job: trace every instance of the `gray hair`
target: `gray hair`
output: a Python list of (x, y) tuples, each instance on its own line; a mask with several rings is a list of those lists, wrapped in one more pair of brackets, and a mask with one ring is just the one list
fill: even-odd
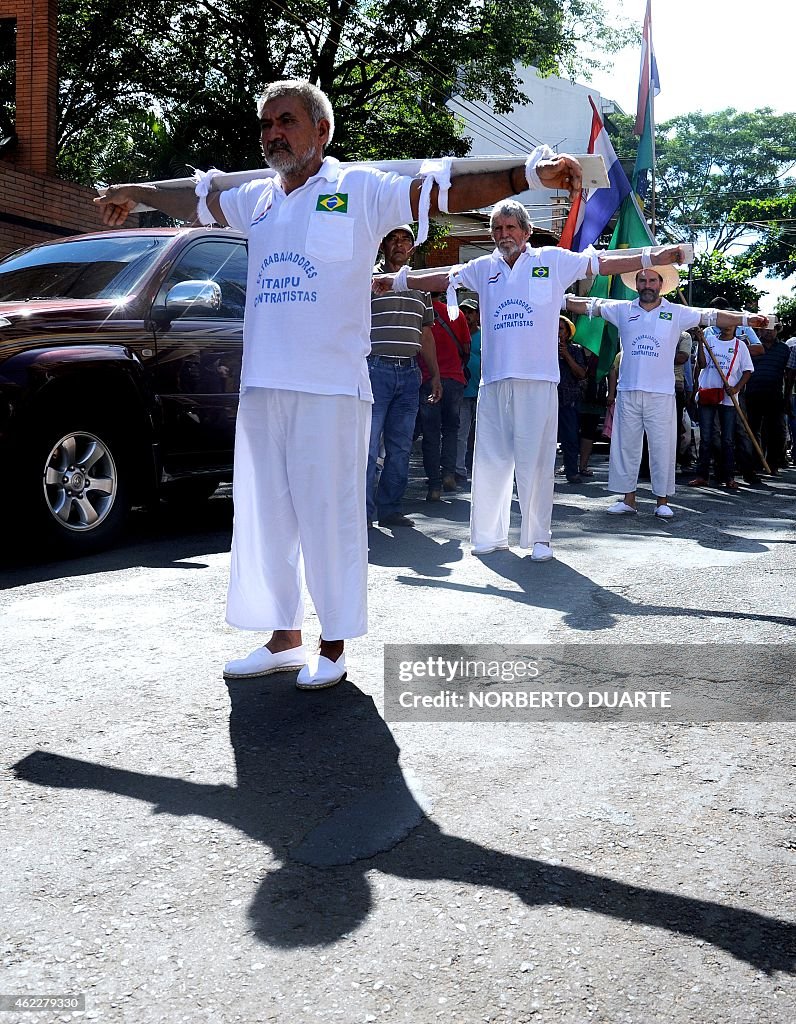
[(313, 124), (317, 126), (323, 118), (329, 122), (329, 134), (327, 142), (331, 142), (334, 132), (335, 125), (333, 109), (329, 100), (325, 93), (307, 80), (296, 79), (294, 80), (282, 80), (270, 83), (257, 100), (257, 108), (258, 116), (262, 115), (263, 105), (275, 99), (287, 96), (295, 96), (300, 99)]
[(511, 217), (515, 219), (519, 227), (525, 232), (531, 233), (532, 225), (527, 210), (521, 203), (513, 199), (504, 199), (496, 204), (493, 208), (490, 217), (490, 231), (493, 229), (495, 221), (498, 217)]

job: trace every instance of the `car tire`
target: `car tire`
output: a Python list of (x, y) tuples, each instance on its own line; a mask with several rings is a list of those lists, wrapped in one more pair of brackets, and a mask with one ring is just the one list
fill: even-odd
[(129, 446), (122, 438), (121, 429), (109, 420), (77, 419), (74, 414), (60, 413), (36, 429), (23, 451), (23, 464), (21, 471), (25, 497), (23, 508), (30, 512), (27, 520), (29, 539), (37, 546), (57, 555), (78, 556), (109, 547), (122, 532), (131, 506), (132, 463)]

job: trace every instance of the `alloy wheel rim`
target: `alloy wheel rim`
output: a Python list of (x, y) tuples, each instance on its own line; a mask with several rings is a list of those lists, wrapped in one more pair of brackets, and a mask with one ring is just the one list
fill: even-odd
[(117, 468), (110, 449), (100, 438), (86, 431), (73, 431), (63, 436), (52, 448), (45, 463), (43, 481), (45, 501), (49, 512), (62, 528), (82, 534), (95, 529), (108, 517), (115, 502), (118, 484)]

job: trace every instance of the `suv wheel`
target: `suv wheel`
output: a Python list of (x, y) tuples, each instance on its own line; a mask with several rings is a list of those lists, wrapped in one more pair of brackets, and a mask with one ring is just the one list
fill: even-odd
[(113, 429), (103, 424), (82, 424), (69, 427), (62, 419), (41, 432), (28, 451), (26, 473), (34, 521), (38, 536), (48, 546), (63, 554), (83, 554), (105, 547), (117, 537), (123, 526), (130, 507), (127, 482), (128, 459), (124, 447)]

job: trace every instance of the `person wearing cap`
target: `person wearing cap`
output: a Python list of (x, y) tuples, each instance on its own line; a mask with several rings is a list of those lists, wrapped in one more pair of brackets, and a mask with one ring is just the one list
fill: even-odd
[[(521, 514), (520, 548), (531, 549), (531, 561), (544, 562), (552, 559), (551, 530), (558, 421), (558, 323), (564, 292), (575, 281), (592, 273), (615, 274), (640, 268), (643, 256), (613, 251), (578, 253), (558, 247), (530, 247), (532, 226), (525, 206), (514, 200), (504, 200), (494, 206), (489, 219), (495, 250), (462, 266), (410, 272), (409, 285), (441, 292), (448, 284), (474, 291), (479, 295), (482, 336), (482, 380), (478, 398), (471, 496), (471, 537), (473, 554), (480, 555), (507, 549), (514, 476)], [(669, 245), (646, 257), (652, 264), (668, 264), (680, 259), (680, 247)], [(375, 285), (388, 289), (393, 283), (391, 274)]]
[(558, 355), (560, 378), (558, 386), (558, 440), (561, 446), (565, 474), (568, 484), (578, 484), (583, 481), (579, 471), (580, 454), (579, 435), (579, 404), (582, 392), (582, 385), (587, 373), (587, 362), (585, 353), (582, 346), (571, 344), (576, 332), (575, 324), (564, 315), (560, 315), (558, 329)]
[[(371, 351), (368, 357), (368, 369), (373, 395), (373, 402), (367, 470), (367, 518), (369, 528), (377, 518), (379, 527), (413, 527), (413, 521), (401, 513), (400, 506), (408, 484), (409, 462), (418, 410), (421, 373), (417, 358), (421, 351), (430, 375), (429, 393), (437, 403), (442, 395), (434, 336), (430, 330), (435, 317), (429, 293), (413, 290), (371, 296)], [(396, 272), (409, 263), (415, 244), (414, 228), (406, 224), (393, 229), (383, 239), (381, 247), (383, 258), (374, 272)], [(382, 442), (384, 455), (380, 474), (378, 460)]]
[(608, 490), (624, 495), (606, 510), (611, 515), (637, 514), (636, 493), (644, 436), (648, 439), (651, 484), (656, 500), (655, 515), (664, 520), (674, 516), (668, 498), (675, 492), (675, 468), (677, 445), (675, 385), (674, 369), (676, 353), (682, 332), (701, 324), (734, 327), (746, 323), (765, 324), (766, 318), (715, 310), (707, 311), (670, 302), (661, 296), (679, 286), (679, 274), (674, 266), (648, 266), (635, 273), (622, 273), (623, 284), (639, 294), (635, 300), (585, 299), (566, 298), (569, 312), (597, 315), (618, 328), (621, 352), (610, 452)]
[[(478, 209), (530, 188), (581, 189), (581, 167), (573, 157), (541, 147), (504, 170), (455, 175), (449, 183), (434, 167), (415, 178), (356, 164), (343, 166), (323, 153), (334, 133), (334, 114), (327, 96), (307, 80), (271, 82), (257, 101), (261, 147), (274, 174), (225, 191), (211, 191), (212, 171), (190, 186), (123, 184), (109, 186), (97, 200), (105, 224), (119, 227), (140, 203), (180, 220), (234, 227), (248, 238), (249, 266), (234, 473), (235, 516), (226, 620), (238, 629), (273, 632), (265, 645), (225, 666), (225, 677), (239, 679), (299, 668), (297, 687), (310, 690), (335, 685), (345, 677), (344, 641), (367, 633), (367, 556), (366, 473), (372, 397), (366, 359), (370, 346), (370, 279), (380, 240), (396, 225), (427, 218), (446, 206), (449, 213)], [(322, 627), (319, 654), (308, 657), (302, 639), (304, 575)]]

